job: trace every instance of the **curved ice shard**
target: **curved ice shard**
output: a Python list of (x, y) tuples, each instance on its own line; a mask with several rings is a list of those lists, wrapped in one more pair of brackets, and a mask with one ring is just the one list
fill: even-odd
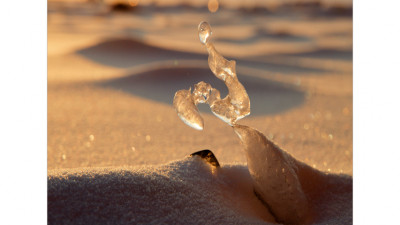
[(189, 126), (195, 129), (199, 130), (203, 130), (204, 126), (204, 122), (197, 108), (191, 93), (189, 88), (189, 90), (181, 90), (175, 93), (174, 99), (173, 102), (174, 107), (176, 110), (178, 115), (183, 122)]
[(255, 191), (269, 207), (272, 212), (278, 221), (287, 224), (303, 224), (308, 220), (310, 211), (308, 201), (298, 175), (299, 166), (296, 160), (265, 137), (261, 132), (249, 127), (241, 125), (234, 125), (233, 127), (235, 132), (239, 137), (244, 148), (246, 156), (249, 171), (253, 180)]
[(232, 126), (236, 123), (236, 121), (250, 114), (250, 101), (247, 93), (245, 89), (238, 79), (236, 73), (236, 63), (234, 60), (230, 61), (226, 60), (222, 55), (217, 52), (210, 40), (212, 32), (210, 25), (206, 22), (201, 22), (198, 27), (198, 31), (200, 42), (205, 45), (209, 54), (208, 60), (209, 66), (214, 75), (225, 83), (228, 89), (228, 95), (222, 99), (220, 97), (220, 92), (209, 84), (202, 81), (196, 84), (192, 94), (186, 90), (181, 90), (179, 94), (177, 92), (174, 98), (174, 106), (180, 118), (188, 125), (196, 129), (201, 130), (203, 129), (203, 121), (197, 109), (196, 105), (199, 103), (205, 103), (209, 104), (211, 111), (220, 119)]
[[(236, 74), (236, 61), (232, 60), (230, 61), (224, 58), (215, 48), (213, 44), (209, 42), (212, 32), (210, 25), (206, 22), (200, 22), (198, 29), (200, 41), (205, 45), (207, 50), (209, 54), (208, 61), (209, 66), (214, 75), (225, 83), (228, 89), (228, 96), (224, 98), (224, 102), (216, 103), (214, 104), (228, 104), (233, 106), (227, 108), (221, 112), (221, 110), (217, 111), (213, 110), (214, 114), (221, 116), (228, 119), (233, 121), (229, 124), (232, 125), (238, 120), (250, 114), (250, 100), (246, 91), (242, 84), (239, 81)], [(230, 117), (223, 116), (224, 114)], [(216, 108), (222, 108), (221, 106)], [(233, 111), (231, 112), (225, 112), (227, 111)]]

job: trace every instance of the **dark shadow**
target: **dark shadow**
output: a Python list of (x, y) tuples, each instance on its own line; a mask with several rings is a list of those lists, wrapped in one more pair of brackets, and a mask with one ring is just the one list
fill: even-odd
[(135, 66), (150, 62), (168, 60), (193, 60), (197, 59), (206, 60), (208, 56), (206, 52), (203, 54), (199, 54), (165, 49), (152, 46), (137, 40), (131, 39), (113, 39), (109, 40), (106, 40), (96, 45), (78, 51), (76, 52), (87, 58), (99, 63), (110, 66), (121, 68), (126, 68)]
[(323, 11), (319, 14), (322, 16), (340, 17), (353, 17), (353, 9), (352, 5), (351, 7), (342, 6), (338, 5), (339, 6), (334, 6), (324, 10), (320, 10)]
[[(203, 60), (207, 62), (208, 55), (205, 49), (204, 54), (200, 54), (166, 49), (155, 47), (137, 40), (131, 39), (112, 39), (110, 40), (106, 40), (96, 45), (77, 51), (77, 53), (89, 59), (101, 64), (121, 68), (127, 68), (149, 63), (150, 62), (156, 62), (168, 60)], [(255, 61), (252, 57), (247, 57), (243, 58), (234, 59), (237, 61), (237, 66), (247, 66), (268, 71), (269, 72), (275, 72), (283, 74), (288, 73), (298, 73), (302, 74), (315, 73), (324, 73), (328, 71), (326, 70), (304, 67), (296, 65), (284, 65), (273, 63), (259, 61)], [(263, 57), (257, 57), (258, 60)], [(230, 60), (232, 58), (226, 57)]]
[(292, 54), (285, 54), (285, 55), (305, 57), (315, 58), (319, 58), (337, 60), (343, 60), (352, 61), (353, 57), (353, 53), (352, 50), (344, 50), (326, 49), (320, 49), (318, 50), (300, 53)]
[(236, 40), (238, 39), (220, 38), (214, 39), (217, 41), (242, 45), (243, 44), (248, 44), (253, 43), (261, 39), (285, 42), (309, 42), (313, 40), (309, 38), (308, 37), (290, 34), (289, 32), (285, 31), (270, 31), (262, 28), (258, 28), (260, 29), (257, 29), (254, 35), (250, 37), (244, 39)]
[(334, 37), (338, 38), (345, 37), (350, 37), (348, 36), (352, 37), (352, 33), (346, 32), (331, 32), (333, 33), (328, 33), (324, 35), (327, 37)]
[(118, 3), (114, 3), (110, 5), (110, 10), (113, 12), (133, 12), (139, 8), (141, 8), (137, 6), (133, 6), (127, 3), (119, 2)]
[(237, 65), (241, 65), (249, 67), (256, 69), (260, 69), (265, 71), (269, 73), (290, 74), (294, 74), (295, 73), (300, 75), (317, 74), (322, 75), (326, 73), (331, 72), (330, 70), (316, 68), (312, 68), (304, 66), (298, 65), (293, 65), (283, 64), (268, 62), (268, 60), (274, 59), (275, 56), (281, 56), (279, 55), (266, 55), (268, 56), (247, 57), (238, 61)]
[[(138, 96), (167, 104), (172, 105), (174, 95), (176, 91), (183, 89), (188, 89), (198, 82), (203, 81), (209, 83), (221, 92), (221, 97), (227, 96), (227, 89), (224, 83), (213, 75), (209, 68), (161, 68), (116, 79), (106, 81), (96, 84), (102, 87), (116, 89)], [(273, 114), (281, 112), (297, 106), (304, 102), (304, 93), (291, 86), (287, 86), (281, 83), (259, 78), (248, 76), (241, 74), (239, 79), (246, 89), (250, 97), (251, 105), (251, 115), (258, 115)], [(201, 104), (200, 110), (204, 112), (211, 113), (207, 105)]]
[(312, 68), (304, 66), (298, 65), (288, 65), (276, 63), (276, 62), (273, 63), (267, 62), (276, 58), (293, 57), (310, 58), (332, 60), (336, 60), (347, 61), (352, 62), (353, 58), (353, 53), (351, 49), (349, 50), (322, 49), (321, 49), (316, 50), (298, 53), (279, 54), (273, 55), (269, 55), (253, 57), (248, 57), (240, 61), (244, 65), (259, 69), (265, 70), (266, 72), (275, 73), (285, 74), (295, 73), (300, 75), (315, 74), (323, 75), (324, 74), (333, 71), (326, 69)]

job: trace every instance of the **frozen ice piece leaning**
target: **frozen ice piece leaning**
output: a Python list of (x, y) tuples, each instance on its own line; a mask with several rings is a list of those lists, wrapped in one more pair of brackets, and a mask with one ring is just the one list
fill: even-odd
[(246, 155), (248, 168), (252, 178), (255, 191), (259, 197), (261, 197), (277, 220), (286, 224), (307, 224), (310, 217), (309, 212), (309, 204), (298, 175), (298, 171), (301, 167), (296, 160), (269, 140), (260, 132), (252, 128), (242, 125), (236, 125), (232, 127), (239, 137), (243, 146)]

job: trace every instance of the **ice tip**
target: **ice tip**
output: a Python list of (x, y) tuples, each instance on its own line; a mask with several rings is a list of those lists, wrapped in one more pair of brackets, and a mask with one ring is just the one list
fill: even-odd
[(196, 124), (198, 123), (194, 124), (191, 124), (190, 126), (195, 129), (201, 131), (204, 129), (204, 125), (200, 124)]
[(209, 40), (212, 33), (210, 25), (205, 21), (201, 21), (198, 27), (198, 32), (200, 40), (201, 43), (204, 44), (208, 43)]
[(254, 135), (258, 136), (263, 135), (260, 132), (254, 129), (244, 125), (242, 125), (236, 124), (232, 126), (232, 127), (235, 133), (237, 134), (241, 141), (245, 141), (249, 136), (253, 136)]
[(244, 134), (246, 132), (247, 132), (248, 127), (244, 125), (237, 124), (233, 124), (235, 125), (232, 125), (232, 127), (235, 133), (239, 135), (240, 136)]
[(200, 31), (211, 30), (210, 27), (211, 26), (207, 23), (209, 22), (203, 21), (201, 21), (198, 26), (198, 30)]
[(193, 118), (189, 119), (185, 117), (185, 116), (178, 113), (179, 118), (187, 125), (194, 129), (202, 131), (204, 128), (204, 122), (200, 115), (199, 115), (195, 118)]

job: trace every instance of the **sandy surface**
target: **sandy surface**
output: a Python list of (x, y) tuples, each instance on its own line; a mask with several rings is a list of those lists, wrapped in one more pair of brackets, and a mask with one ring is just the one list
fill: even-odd
[(179, 120), (172, 106), (173, 94), (180, 89), (187, 88), (201, 80), (207, 81), (224, 91), (223, 83), (215, 78), (207, 66), (207, 55), (197, 36), (197, 24), (204, 19), (212, 25), (214, 45), (226, 58), (236, 60), (239, 79), (248, 91), (251, 101), (252, 114), (239, 122), (258, 129), (297, 158), (321, 170), (352, 174), (352, 18), (344, 16), (308, 16), (300, 11), (288, 13), (248, 13), (230, 10), (221, 10), (214, 14), (198, 9), (188, 10), (139, 8), (135, 11), (126, 13), (108, 13), (85, 4), (71, 5), (50, 2), (48, 20), (48, 169), (86, 167), (160, 164), (181, 158), (197, 150), (208, 148), (214, 151), (221, 163), (246, 162), (238, 141), (231, 128), (213, 116), (206, 107), (202, 107), (205, 120), (205, 130), (201, 132), (191, 129)]
[[(225, 95), (227, 90), (223, 83), (213, 76), (207, 65), (207, 52), (198, 40), (197, 27), (201, 21), (208, 21), (213, 29), (212, 40), (217, 50), (227, 58), (236, 60), (238, 77), (248, 92), (251, 103), (251, 115), (238, 122), (256, 128), (296, 158), (315, 168), (326, 172), (353, 175), (353, 134), (352, 119), (353, 115), (352, 70), (352, 19), (348, 9), (279, 7), (272, 11), (247, 6), (243, 8), (220, 8), (217, 13), (211, 13), (197, 1), (194, 8), (187, 5), (147, 6), (145, 4), (127, 12), (112, 12), (106, 7), (92, 3), (81, 3), (50, 1), (48, 7), (48, 147), (49, 194), (56, 198), (50, 201), (56, 205), (60, 203), (57, 198), (74, 195), (62, 191), (75, 182), (79, 191), (90, 189), (92, 180), (87, 178), (99, 177), (102, 187), (115, 179), (134, 179), (126, 182), (140, 182), (145, 173), (161, 173), (162, 168), (181, 163), (185, 164), (186, 156), (198, 150), (209, 149), (213, 151), (222, 166), (240, 165), (241, 169), (246, 168), (246, 159), (238, 138), (229, 126), (211, 114), (207, 106), (200, 106), (205, 123), (205, 129), (199, 132), (187, 126), (179, 119), (172, 105), (174, 93), (181, 89), (187, 89), (201, 80), (210, 83)], [(351, 209), (351, 191), (346, 191), (346, 207)], [(174, 185), (174, 178), (180, 174), (171, 174), (169, 185)], [(347, 209), (346, 222), (351, 221), (351, 210)], [(254, 218), (245, 214), (238, 219)], [(125, 185), (120, 190), (130, 192)], [(114, 190), (109, 193), (111, 197), (117, 194)], [(117, 199), (117, 204), (126, 204)], [(223, 222), (230, 223), (224, 216)], [(124, 192), (117, 198), (124, 198)]]
[[(138, 168), (132, 167), (84, 168), (57, 170), (50, 170), (48, 174), (48, 224), (55, 224), (219, 224), (260, 224), (269, 225), (276, 224), (275, 218), (254, 194), (252, 180), (246, 166), (240, 165), (225, 165), (220, 168), (212, 167), (196, 156), (196, 158), (187, 158), (161, 165)], [(303, 180), (310, 185), (315, 186), (309, 194), (312, 216), (312, 224), (352, 224), (352, 178), (344, 175), (320, 174), (313, 178)]]

